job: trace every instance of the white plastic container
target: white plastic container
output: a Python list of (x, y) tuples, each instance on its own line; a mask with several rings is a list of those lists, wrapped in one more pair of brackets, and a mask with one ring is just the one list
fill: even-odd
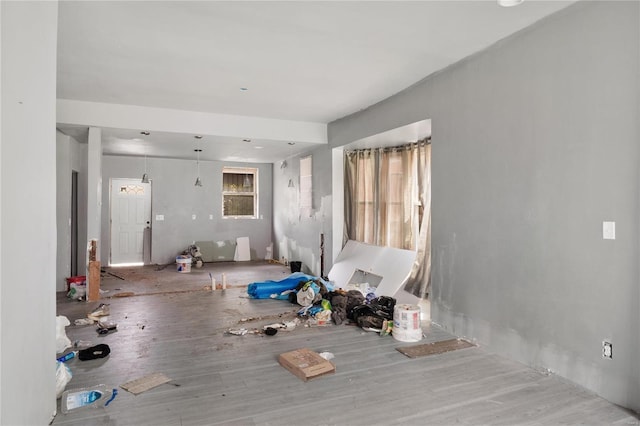
[(422, 338), (422, 333), (420, 313), (420, 307), (416, 305), (404, 304), (400, 304), (394, 306), (394, 319), (392, 335), (396, 340), (404, 342), (419, 342)]
[(176, 262), (177, 272), (182, 273), (191, 273), (192, 257), (179, 256), (176, 258)]

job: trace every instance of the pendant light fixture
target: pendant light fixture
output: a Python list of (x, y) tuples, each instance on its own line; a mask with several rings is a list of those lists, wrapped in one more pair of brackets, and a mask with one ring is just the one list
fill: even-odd
[[(295, 185), (294, 184), (293, 179), (290, 178), (288, 182), (288, 187), (290, 188), (294, 188)], [(291, 149), (292, 157), (293, 155), (293, 145), (295, 145), (295, 142), (288, 142), (288, 145), (292, 147)], [(286, 160), (285, 161), (286, 163)]]
[(193, 150), (197, 153), (197, 177), (194, 185), (198, 187), (202, 187), (203, 185), (201, 180), (199, 176), (199, 156), (202, 151), (201, 149), (197, 149)]
[(150, 183), (150, 181), (147, 172), (147, 156), (145, 152), (144, 161), (145, 166), (144, 168), (144, 172), (141, 181), (143, 183)]

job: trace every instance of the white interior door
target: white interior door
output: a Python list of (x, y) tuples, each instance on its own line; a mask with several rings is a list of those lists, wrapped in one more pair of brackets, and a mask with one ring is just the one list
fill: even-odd
[(111, 207), (110, 211), (111, 231), (110, 265), (143, 263), (144, 229), (150, 225), (151, 215), (151, 183), (141, 183), (139, 179), (125, 179), (119, 178), (111, 180)]

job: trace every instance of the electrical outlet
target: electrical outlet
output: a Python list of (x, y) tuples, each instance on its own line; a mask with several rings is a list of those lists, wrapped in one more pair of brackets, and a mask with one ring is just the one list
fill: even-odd
[(604, 222), (603, 223), (603, 239), (608, 240), (614, 240), (616, 239), (615, 234), (615, 222), (611, 221), (606, 221)]
[(192, 220), (196, 220), (197, 217), (196, 214), (192, 214)]
[(602, 353), (603, 358), (612, 359), (612, 343), (607, 341), (603, 341), (602, 346), (603, 346)]

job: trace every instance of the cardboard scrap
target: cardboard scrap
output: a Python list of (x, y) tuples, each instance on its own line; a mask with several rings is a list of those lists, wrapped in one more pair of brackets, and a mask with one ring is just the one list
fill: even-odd
[(335, 366), (329, 361), (320, 356), (319, 354), (307, 348), (303, 348), (297, 350), (285, 353), (279, 355), (278, 360), (281, 365), (302, 380), (305, 381), (335, 372)]
[(168, 382), (172, 380), (162, 373), (154, 373), (149, 375), (130, 381), (124, 384), (120, 385), (121, 388), (126, 390), (136, 395)]
[(411, 346), (398, 347), (396, 350), (411, 358), (414, 358), (428, 355), (439, 354), (455, 350), (477, 346), (467, 341), (460, 339), (452, 339), (448, 340)]

